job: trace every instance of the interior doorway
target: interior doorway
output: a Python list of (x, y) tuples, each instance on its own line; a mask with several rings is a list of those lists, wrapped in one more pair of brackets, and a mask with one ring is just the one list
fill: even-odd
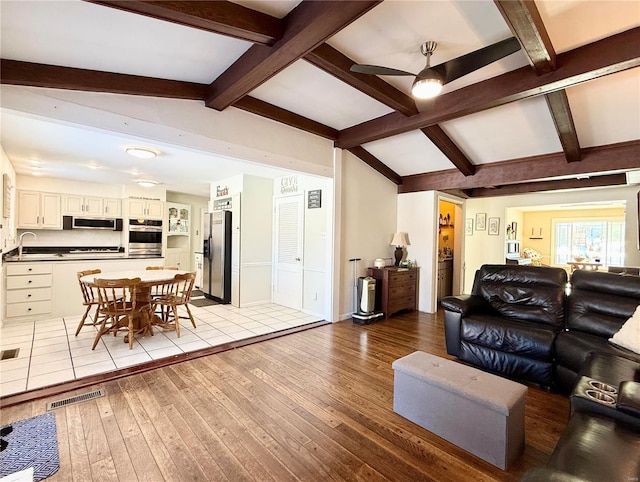
[(463, 203), (453, 199), (440, 196), (438, 200), (438, 264), (436, 272), (437, 285), (436, 298), (438, 304), (445, 296), (461, 294), (463, 290), (462, 281), (464, 277), (462, 273), (464, 264), (463, 247), (464, 232)]

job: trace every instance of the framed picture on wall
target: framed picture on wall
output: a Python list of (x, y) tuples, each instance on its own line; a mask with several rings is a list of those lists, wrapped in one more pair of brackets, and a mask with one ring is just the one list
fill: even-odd
[(477, 213), (475, 219), (475, 229), (478, 231), (482, 231), (486, 230), (486, 213)]
[(491, 235), (498, 235), (499, 233), (500, 222), (500, 218), (496, 217), (490, 217), (488, 221), (488, 234)]
[(473, 219), (471, 218), (466, 218), (465, 223), (465, 235), (472, 235), (473, 233)]

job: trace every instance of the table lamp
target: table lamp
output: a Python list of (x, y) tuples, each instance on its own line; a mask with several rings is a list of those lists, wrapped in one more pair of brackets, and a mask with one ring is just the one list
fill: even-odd
[(396, 246), (394, 254), (395, 258), (395, 266), (399, 266), (400, 263), (403, 257), (403, 248), (411, 244), (407, 241), (407, 234), (404, 232), (398, 232), (394, 234), (392, 241), (389, 245)]

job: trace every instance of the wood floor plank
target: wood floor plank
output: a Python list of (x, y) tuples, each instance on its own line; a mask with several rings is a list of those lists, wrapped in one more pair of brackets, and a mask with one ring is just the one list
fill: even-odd
[[(50, 481), (182, 481), (366, 481), (518, 481), (529, 468), (546, 464), (570, 416), (568, 397), (529, 385), (525, 409), (525, 451), (506, 472), (501, 470), (393, 413), (393, 361), (419, 349), (452, 360), (446, 353), (442, 314), (432, 315), (413, 312), (368, 325), (357, 325), (347, 321), (323, 326), (96, 385), (87, 390), (104, 388), (107, 396), (55, 410), (61, 467)], [(0, 415), (3, 425), (46, 412), (45, 399), (8, 406)]]
[(141, 391), (136, 386), (137, 382), (145, 383), (142, 377), (128, 377), (119, 381), (120, 386), (139, 427), (147, 448), (162, 476), (163, 480), (180, 480), (180, 472), (171, 457), (170, 452), (164, 443), (164, 439), (159, 434), (161, 426), (156, 427), (153, 422), (140, 398)]

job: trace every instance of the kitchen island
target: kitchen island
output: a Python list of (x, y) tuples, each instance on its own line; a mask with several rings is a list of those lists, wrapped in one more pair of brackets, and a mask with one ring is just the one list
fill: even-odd
[(5, 309), (3, 314), (5, 321), (15, 321), (76, 315), (81, 316), (84, 311), (82, 295), (78, 284), (77, 272), (91, 269), (99, 269), (105, 273), (118, 271), (144, 269), (150, 265), (164, 265), (164, 258), (156, 256), (145, 257), (135, 256), (127, 256), (121, 249), (97, 248), (39, 248), (35, 250), (24, 250), (22, 257), (11, 251), (3, 256), (4, 270), (3, 297)]

